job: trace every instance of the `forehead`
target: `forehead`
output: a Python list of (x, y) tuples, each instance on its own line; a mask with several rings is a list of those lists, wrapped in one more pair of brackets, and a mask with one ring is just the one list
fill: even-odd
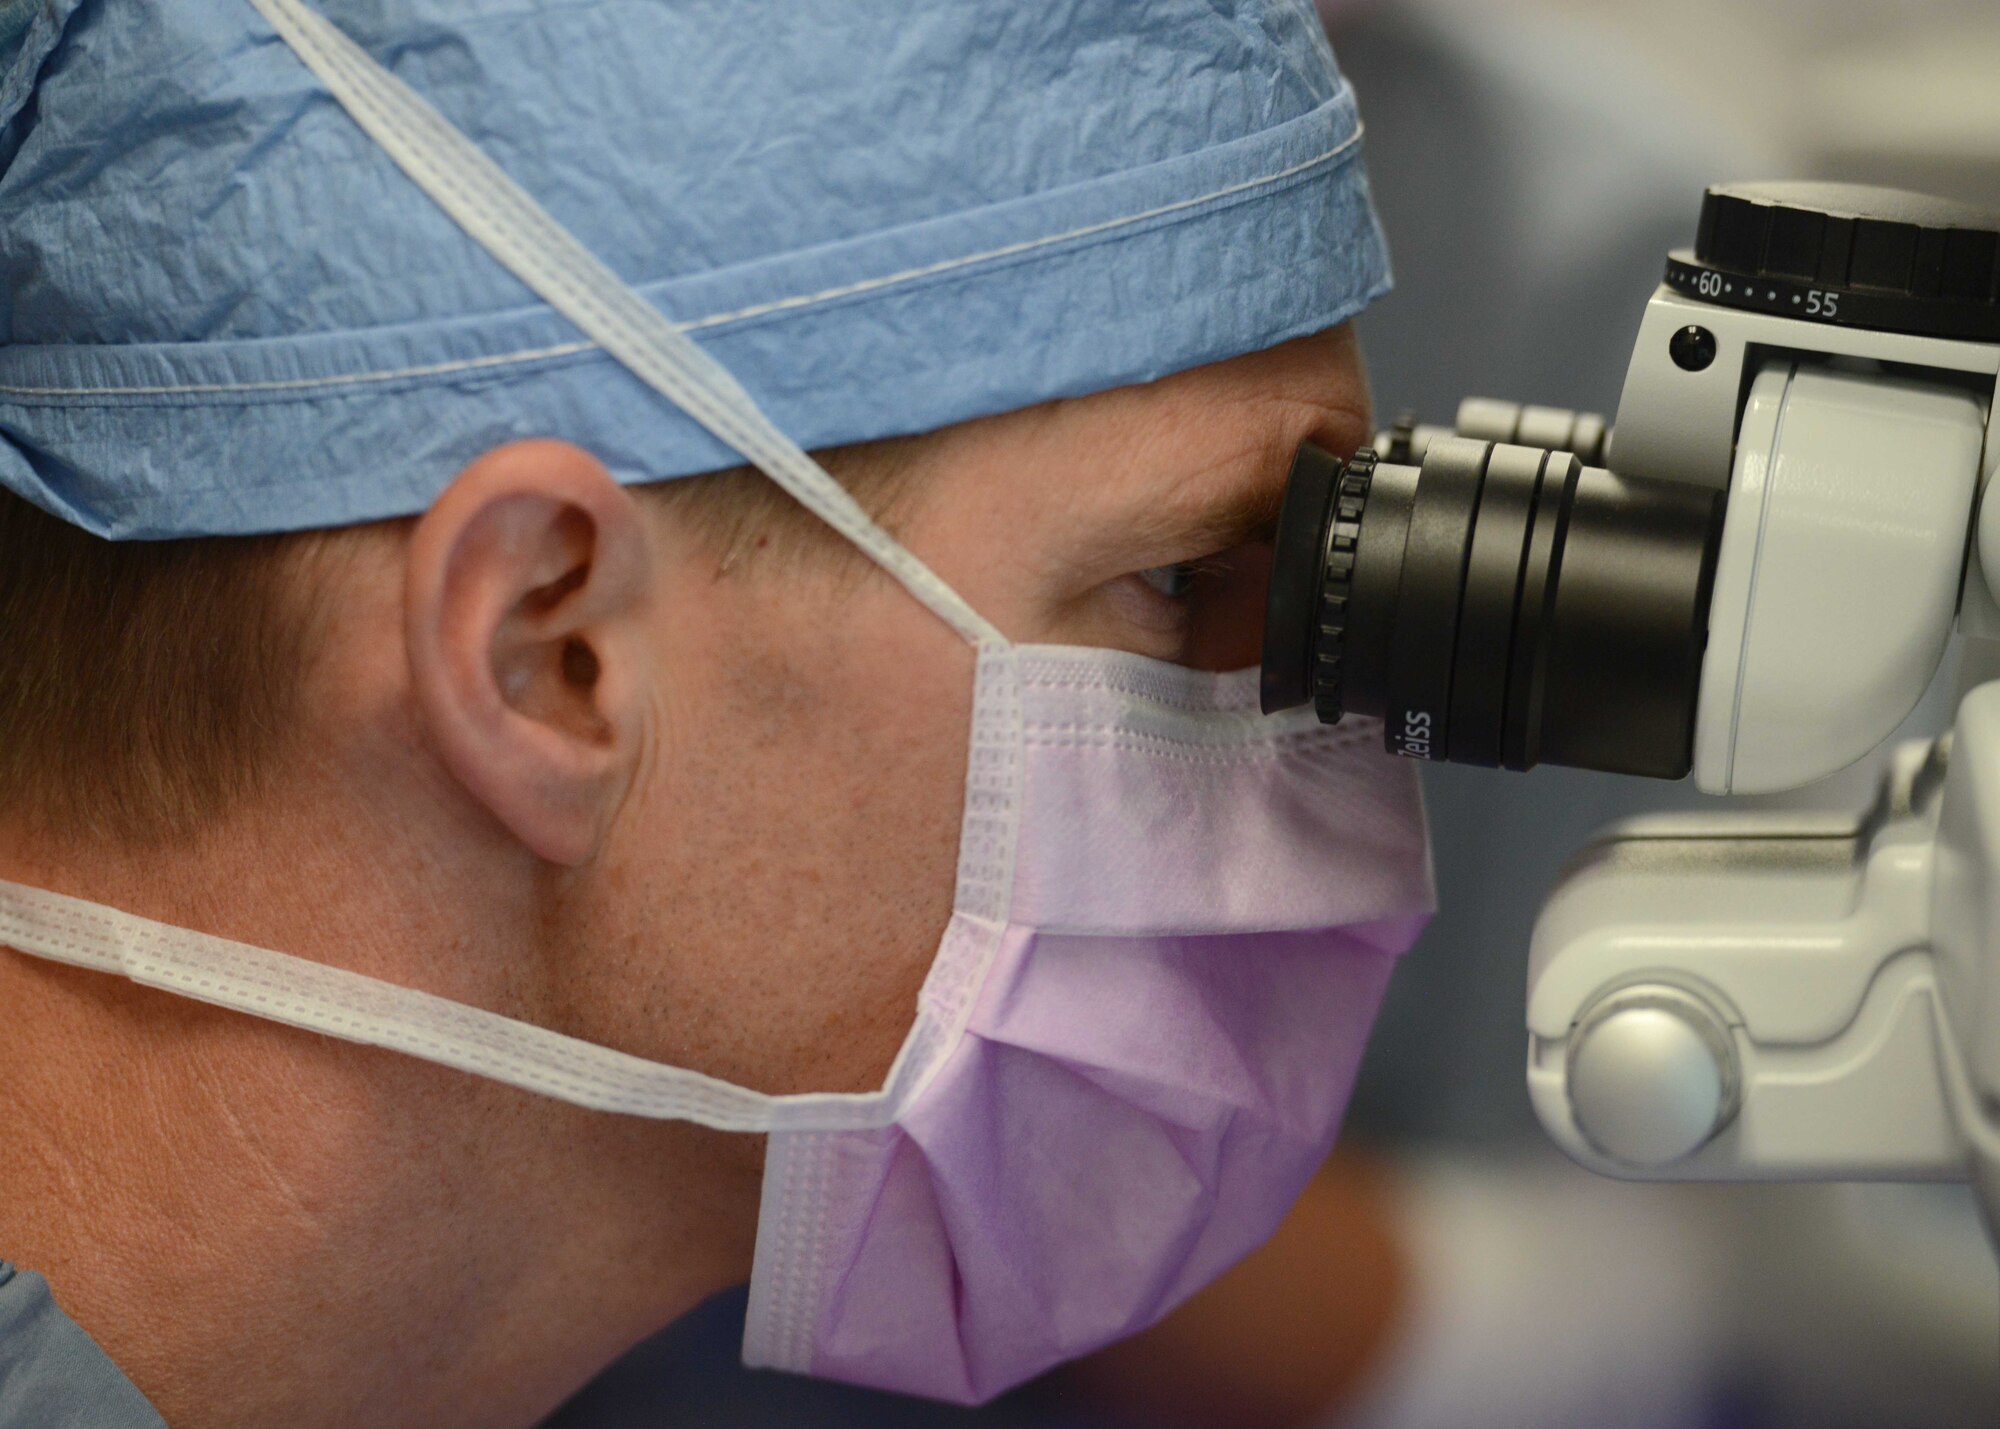
[(981, 510), (1059, 542), (1100, 539), (1099, 524), (1117, 523), (1124, 544), (1167, 538), (1177, 526), (1228, 535), (1227, 523), (1272, 516), (1292, 454), (1300, 442), (1311, 439), (1345, 454), (1366, 440), (1370, 415), (1365, 377), (1350, 329), (1343, 327), (1161, 379), (970, 424), (955, 444), (952, 479)]

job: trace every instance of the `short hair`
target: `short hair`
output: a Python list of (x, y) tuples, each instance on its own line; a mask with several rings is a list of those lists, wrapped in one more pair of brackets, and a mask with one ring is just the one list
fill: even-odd
[[(0, 488), (0, 823), (81, 846), (151, 847), (200, 830), (266, 785), (278, 762), (291, 753), (309, 667), (334, 611), (325, 594), (344, 548), (381, 525), (300, 534), (112, 542), (82, 531)], [(854, 550), (757, 471), (741, 468), (639, 487), (641, 498), (687, 524), (725, 572), (739, 573), (767, 563), (833, 558)], [(906, 439), (860, 445), (820, 454), (844, 485), (880, 516), (900, 501), (916, 445)]]

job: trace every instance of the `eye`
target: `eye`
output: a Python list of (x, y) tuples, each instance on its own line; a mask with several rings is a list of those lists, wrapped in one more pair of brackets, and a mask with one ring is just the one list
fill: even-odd
[(1195, 562), (1180, 562), (1174, 564), (1150, 568), (1139, 572), (1140, 576), (1149, 586), (1171, 599), (1181, 599), (1186, 596), (1194, 581), (1197, 571)]

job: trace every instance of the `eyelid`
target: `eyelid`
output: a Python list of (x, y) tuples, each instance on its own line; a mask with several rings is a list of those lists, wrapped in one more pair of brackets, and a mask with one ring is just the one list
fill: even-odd
[(1249, 544), (1268, 543), (1275, 535), (1278, 513), (1278, 496), (1269, 501), (1236, 499), (1178, 521), (1161, 518), (1146, 524), (1146, 528), (1130, 532), (1123, 562), (1127, 569), (1161, 567), (1200, 561)]
[(1257, 540), (1269, 540), (1275, 533), (1286, 483), (1282, 479), (1274, 483), (1265, 482), (1239, 487), (1213, 506), (1195, 516), (1178, 535), (1183, 549), (1176, 553), (1176, 559), (1194, 559), (1226, 551)]
[(1177, 542), (1171, 559), (1160, 561), (1158, 565), (1197, 567), (1206, 559), (1222, 555), (1248, 545), (1269, 544), (1275, 538), (1276, 516), (1264, 517), (1253, 514), (1237, 513), (1231, 517), (1193, 527)]
[(1149, 586), (1167, 598), (1177, 600), (1184, 598), (1192, 584), (1196, 571), (1195, 562), (1182, 561), (1143, 569), (1138, 574)]
[(1284, 464), (1279, 464), (1275, 445), (1254, 461), (1228, 463), (1229, 476), (1217, 478), (1215, 467), (1187, 478), (1206, 489), (1204, 501), (1184, 492), (1179, 501), (1170, 496), (1132, 513), (1121, 527), (1106, 528), (1068, 558), (1072, 569), (1096, 581), (1216, 555), (1247, 545), (1269, 542), (1275, 535), (1289, 467), (1289, 446)]

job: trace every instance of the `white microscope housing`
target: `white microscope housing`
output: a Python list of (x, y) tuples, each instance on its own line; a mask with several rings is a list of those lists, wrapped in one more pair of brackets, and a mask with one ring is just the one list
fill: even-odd
[[(1692, 777), (1708, 793), (1761, 793), (1795, 788), (1864, 759), (1890, 736), (1931, 683), (1954, 632), (1966, 639), (1955, 728), (1942, 738), (1893, 751), (1874, 808), (1856, 819), (1762, 811), (1655, 817), (1615, 827), (1576, 859), (1548, 900), (1533, 939), (1528, 994), (1528, 1083), (1540, 1120), (1569, 1156), (1609, 1176), (1672, 1180), (1971, 1179), (2000, 1237), (2000, 678), (2000, 500), (1981, 500), (2000, 462), (2000, 444), (1988, 440), (2000, 362), (2000, 217), (1933, 199), (1839, 185), (1755, 185), (1710, 190), (1695, 250), (1674, 253), (1641, 325), (1606, 464), (1617, 477), (1714, 487), (1724, 503), (1692, 723)], [(1460, 432), (1508, 442), (1565, 414), (1474, 402), (1461, 413)]]

